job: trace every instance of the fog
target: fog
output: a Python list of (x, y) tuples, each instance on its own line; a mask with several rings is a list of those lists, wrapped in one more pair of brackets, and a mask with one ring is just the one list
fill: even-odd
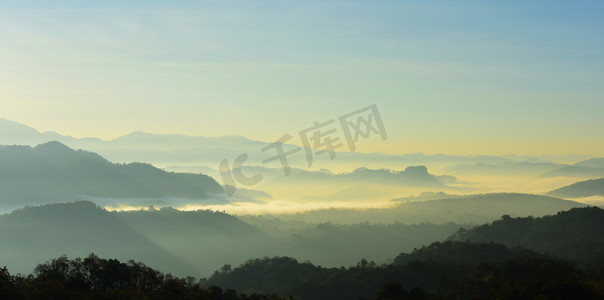
[[(307, 168), (303, 161), (293, 161), (291, 173), (287, 175), (282, 167), (266, 165), (252, 159), (240, 169), (245, 176), (262, 175), (262, 180), (250, 186), (237, 181), (232, 194), (228, 194), (217, 166), (193, 160), (196, 155), (217, 159), (241, 151), (265, 144), (241, 138), (210, 139), (136, 134), (112, 141), (67, 139), (70, 144), (85, 146), (82, 150), (54, 141), (28, 146), (20, 145), (0, 146), (0, 171), (3, 193), (0, 197), (0, 238), (3, 242), (0, 257), (11, 272), (30, 273), (37, 263), (65, 254), (83, 257), (92, 252), (106, 257), (141, 260), (153, 267), (182, 276), (206, 277), (225, 264), (238, 265), (253, 257), (288, 256), (329, 267), (352, 266), (364, 257), (379, 263), (389, 263), (399, 254), (449, 237), (462, 228), (468, 228), (498, 220), (504, 215), (515, 217), (538, 217), (588, 205), (602, 205), (604, 198), (598, 191), (599, 180), (589, 190), (572, 184), (587, 180), (602, 167), (597, 160), (571, 156), (560, 157), (407, 155), (340, 153), (333, 159), (316, 160), (314, 168)], [(580, 192), (581, 197), (556, 197), (555, 191), (566, 186), (573, 192)], [(127, 158), (136, 156), (140, 159), (111, 161), (106, 156)], [(200, 143), (204, 144), (188, 154), (183, 149)], [(582, 175), (575, 167), (590, 168)], [(150, 155), (148, 151), (162, 151), (160, 156)], [(220, 149), (211, 156), (208, 149)]]

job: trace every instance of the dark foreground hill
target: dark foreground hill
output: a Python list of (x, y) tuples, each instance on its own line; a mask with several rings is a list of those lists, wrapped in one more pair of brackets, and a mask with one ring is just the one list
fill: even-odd
[(596, 268), (604, 267), (604, 210), (596, 207), (588, 207), (586, 208), (575, 208), (568, 211), (560, 212), (555, 215), (538, 218), (529, 217), (523, 218), (513, 218), (505, 215), (501, 220), (467, 230), (461, 230), (452, 236), (450, 240), (478, 242), (491, 242), (504, 244), (510, 247), (522, 246), (543, 253), (548, 253), (557, 257), (576, 261), (587, 267)]
[(222, 187), (210, 177), (202, 174), (189, 174), (166, 172), (150, 165), (141, 163), (121, 164), (114, 164), (94, 153), (72, 149), (58, 142), (49, 142), (35, 147), (23, 146), (0, 146), (0, 191), (0, 205), (18, 207), (34, 204), (62, 202), (81, 196), (88, 196), (104, 198), (152, 198), (170, 197), (200, 199), (209, 197), (213, 194), (223, 193)]
[[(142, 263), (130, 259), (125, 263), (115, 259), (103, 259), (92, 253), (84, 258), (69, 259), (65, 255), (36, 266), (32, 275), (11, 275), (6, 268), (0, 268), (0, 299), (200, 299), (204, 300), (287, 299), (317, 300), (328, 299), (527, 299), (601, 299), (604, 295), (601, 284), (604, 279), (604, 273), (586, 271), (564, 262), (523, 249), (509, 249), (502, 245), (445, 242), (437, 243), (405, 255), (405, 259), (391, 264), (378, 265), (363, 259), (355, 266), (347, 268), (326, 268), (286, 257), (253, 259), (235, 268), (225, 265), (214, 273), (210, 278), (197, 281), (194, 277), (179, 278), (169, 274), (165, 274)], [(465, 259), (456, 259), (461, 254)]]
[(313, 265), (309, 262), (301, 263), (291, 258), (279, 257), (250, 260), (234, 269), (227, 265), (207, 279), (206, 283), (244, 290), (256, 290), (294, 296), (301, 299), (353, 299), (357, 298), (376, 299), (592, 299), (601, 299), (604, 295), (604, 260), (602, 254), (604, 247), (604, 211), (598, 208), (586, 207), (558, 213), (554, 216), (517, 218), (505, 216), (501, 220), (469, 230), (462, 230), (450, 238), (457, 241), (437, 242), (408, 253), (402, 253), (396, 257), (393, 264), (378, 265), (363, 259), (355, 266), (348, 268), (327, 268)]
[(326, 268), (286, 257), (280, 257), (253, 259), (233, 269), (227, 265), (207, 279), (202, 281), (205, 286), (214, 285), (245, 291), (273, 292), (286, 296), (292, 296), (296, 299), (311, 299), (315, 300), (328, 299), (600, 299), (604, 294), (599, 285), (604, 278), (601, 273), (582, 270), (568, 263), (524, 249), (510, 249), (502, 245), (452, 242), (444, 242), (431, 245), (399, 257), (395, 263), (379, 265), (363, 259), (355, 266), (347, 268)]
[(286, 299), (273, 295), (266, 295), (254, 293), (249, 295), (239, 293), (231, 289), (224, 290), (217, 286), (203, 287), (192, 277), (181, 278), (166, 274), (149, 267), (142, 263), (130, 260), (125, 263), (114, 259), (103, 259), (93, 253), (84, 258), (69, 259), (64, 255), (37, 266), (32, 274), (28, 276), (18, 275), (11, 275), (6, 268), (0, 268), (0, 299), (6, 300), (37, 299), (51, 300), (88, 299), (174, 299), (245, 300), (275, 300)]

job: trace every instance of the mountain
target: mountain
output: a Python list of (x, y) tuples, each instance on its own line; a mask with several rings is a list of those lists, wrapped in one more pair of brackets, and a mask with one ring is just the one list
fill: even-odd
[(251, 157), (258, 161), (263, 159), (260, 149), (269, 143), (255, 141), (239, 136), (208, 137), (198, 136), (191, 136), (175, 134), (155, 134), (138, 131), (110, 140), (103, 140), (96, 138), (77, 138), (52, 132), (41, 132), (27, 125), (1, 118), (0, 123), (0, 145), (25, 145), (32, 146), (53, 141), (57, 141), (74, 149), (84, 149), (98, 153), (114, 162), (125, 162), (142, 161), (151, 163), (198, 162), (217, 164), (224, 158), (234, 158), (244, 152), (249, 152)]
[(424, 166), (407, 166), (404, 171), (394, 171), (386, 169), (377, 169), (377, 170), (365, 168), (358, 168), (350, 173), (345, 173), (337, 175), (342, 177), (342, 179), (354, 181), (369, 182), (373, 182), (383, 184), (392, 184), (406, 186), (421, 186), (442, 187), (445, 185), (437, 179), (434, 175), (428, 173), (428, 169)]
[(524, 249), (509, 249), (503, 245), (484, 243), (438, 242), (406, 254), (400, 254), (394, 263), (380, 265), (362, 258), (354, 267), (327, 268), (307, 262), (300, 262), (290, 257), (268, 257), (249, 260), (234, 268), (229, 265), (216, 271), (212, 276), (202, 282), (205, 286), (214, 285), (245, 291), (256, 291), (290, 295), (296, 299), (320, 300), (325, 299), (485, 299), (602, 299), (603, 293), (598, 285), (604, 277), (598, 272), (588, 272), (569, 263)]
[(535, 216), (542, 216), (577, 207), (585, 207), (585, 204), (557, 198), (539, 195), (512, 193), (494, 193), (490, 194), (460, 195), (446, 195), (444, 199), (411, 201), (400, 203), (392, 207), (383, 209), (332, 209), (314, 210), (292, 215), (273, 215), (284, 220), (312, 223), (320, 223), (329, 222), (340, 224), (364, 222), (377, 223), (389, 223), (396, 222), (406, 224), (415, 224), (425, 222), (431, 222), (437, 224), (444, 224), (448, 222), (454, 222), (460, 224), (480, 224), (498, 219), (506, 214), (518, 217)]
[(573, 166), (565, 166), (555, 170), (542, 174), (541, 177), (568, 177), (585, 178), (604, 177), (604, 168), (589, 167), (572, 165)]
[(41, 132), (29, 126), (16, 122), (8, 120), (4, 118), (0, 118), (0, 145), (24, 145), (35, 146), (35, 145), (52, 141), (59, 141), (66, 144), (72, 145), (72, 144), (80, 146), (87, 145), (97, 145), (103, 142), (101, 139), (95, 138), (83, 138), (79, 139), (69, 136), (62, 135), (54, 132)]
[(437, 200), (401, 203), (394, 211), (399, 212), (399, 220), (421, 222), (420, 219), (433, 222), (480, 223), (488, 222), (496, 219), (505, 214), (516, 216), (541, 216), (558, 212), (576, 207), (584, 207), (585, 205), (580, 203), (549, 197), (537, 195), (514, 193), (492, 193), (490, 194), (482, 194), (459, 196)]
[(544, 256), (530, 250), (522, 248), (515, 248), (511, 249), (502, 244), (490, 243), (477, 243), (450, 241), (436, 242), (415, 250), (410, 253), (401, 253), (394, 259), (394, 263), (398, 265), (404, 265), (419, 261), (427, 262), (430, 261), (435, 261), (452, 264), (456, 264), (477, 266), (483, 263), (496, 263), (501, 262), (519, 257), (535, 257)]
[(552, 191), (547, 194), (549, 195), (564, 198), (575, 198), (595, 196), (600, 196), (604, 197), (604, 178), (599, 178), (601, 179), (596, 179), (578, 182), (572, 184)]
[(392, 201), (399, 202), (410, 202), (425, 201), (445, 199), (459, 198), (463, 198), (465, 196), (460, 195), (448, 194), (444, 192), (440, 191), (441, 192), (423, 192), (421, 193), (417, 196), (412, 195), (407, 197), (393, 198)]
[(12, 270), (25, 273), (32, 272), (34, 261), (43, 261), (65, 254), (71, 256), (85, 256), (92, 252), (99, 255), (113, 257), (125, 260), (135, 259), (173, 273), (198, 276), (207, 274), (227, 261), (242, 261), (247, 257), (265, 254), (257, 249), (263, 249), (268, 235), (234, 217), (223, 213), (210, 211), (182, 211), (166, 208), (158, 210), (123, 212), (109, 212), (86, 200), (71, 203), (51, 204), (20, 209), (5, 215), (0, 215), (0, 238), (2, 245), (0, 252), (0, 265), (6, 265)]
[(74, 150), (58, 142), (49, 142), (35, 147), (25, 146), (0, 146), (0, 189), (4, 192), (0, 196), (0, 204), (9, 207), (16, 207), (34, 204), (60, 202), (85, 196), (100, 198), (157, 198), (168, 197), (198, 199), (207, 199), (223, 192), (222, 187), (212, 178), (202, 174), (187, 174), (166, 172), (150, 165), (141, 163), (115, 164), (94, 153), (80, 150)]
[(524, 161), (520, 162), (507, 162), (496, 164), (479, 163), (469, 164), (461, 164), (445, 168), (444, 171), (456, 174), (488, 175), (540, 175), (546, 172), (549, 172), (560, 168), (564, 165), (554, 163), (544, 162), (537, 162)]
[(118, 143), (122, 145), (137, 146), (143, 146), (146, 148), (157, 148), (159, 147), (167, 149), (182, 148), (192, 148), (202, 146), (220, 148), (227, 146), (251, 144), (256, 144), (256, 146), (263, 145), (262, 143), (252, 141), (242, 136), (205, 137), (199, 136), (190, 136), (178, 134), (154, 134), (141, 131), (136, 131), (134, 132), (111, 140), (111, 142)]
[(288, 183), (302, 185), (312, 184), (313, 182), (323, 184), (350, 183), (358, 185), (374, 184), (387, 185), (421, 187), (446, 187), (439, 179), (440, 177), (448, 182), (455, 181), (455, 177), (451, 176), (438, 176), (428, 173), (426, 166), (407, 166), (404, 171), (398, 171), (387, 169), (372, 169), (364, 167), (358, 168), (350, 172), (336, 173), (332, 173), (328, 171), (309, 171), (298, 169), (293, 169), (291, 175), (287, 176), (282, 175), (270, 181), (277, 184)]
[(574, 208), (568, 211), (559, 212), (555, 215), (536, 218), (531, 217), (519, 218), (504, 216), (500, 220), (467, 230), (462, 230), (450, 237), (451, 240), (477, 242), (491, 242), (504, 244), (510, 247), (521, 246), (542, 253), (548, 253), (557, 257), (575, 260), (587, 267), (596, 268), (604, 267), (604, 210), (596, 207), (586, 207), (582, 208)]
[(42, 134), (35, 129), (25, 125), (15, 122), (13, 122), (4, 118), (0, 118), (0, 144), (23, 144), (23, 142), (41, 138), (40, 137)]
[[(51, 141), (58, 141), (74, 149), (85, 149), (99, 154), (113, 162), (126, 162), (141, 161), (156, 165), (189, 167), (194, 166), (208, 166), (216, 168), (223, 159), (227, 159), (231, 162), (241, 154), (248, 153), (247, 166), (265, 166), (271, 168), (281, 167), (278, 162), (267, 164), (261, 162), (275, 154), (262, 152), (262, 148), (271, 145), (272, 141), (265, 142), (253, 140), (239, 136), (208, 137), (173, 134), (156, 134), (138, 131), (110, 140), (103, 140), (96, 138), (77, 138), (52, 132), (41, 132), (29, 126), (0, 118), (0, 144), (9, 145), (26, 145), (33, 146)], [(433, 170), (445, 166), (481, 164), (494, 165), (508, 163), (526, 162), (538, 168), (548, 168), (547, 163), (558, 161), (571, 161), (584, 160), (593, 157), (573, 155), (560, 157), (548, 156), (518, 156), (514, 155), (500, 156), (471, 155), (467, 156), (438, 154), (428, 155), (420, 153), (411, 153), (398, 155), (382, 153), (372, 153), (350, 152), (344, 150), (337, 153), (337, 158), (332, 160), (326, 155), (315, 157), (315, 165), (332, 169), (347, 169), (352, 165), (363, 166), (376, 169), (386, 166), (401, 165), (423, 165)], [(287, 157), (291, 167), (306, 168), (307, 162), (303, 150)], [(285, 145), (286, 148), (293, 148), (293, 145)]]
[(590, 159), (578, 162), (573, 165), (583, 167), (600, 168), (604, 168), (604, 158), (593, 158), (591, 159)]
[(355, 185), (350, 187), (349, 187), (332, 194), (325, 196), (320, 197), (316, 196), (312, 197), (308, 196), (304, 198), (307, 199), (329, 201), (345, 201), (364, 200), (372, 198), (378, 199), (386, 194), (381, 191), (371, 187), (363, 185)]
[(371, 257), (380, 262), (387, 262), (399, 253), (445, 238), (459, 230), (462, 226), (451, 223), (439, 225), (426, 223), (413, 225), (393, 224), (386, 225), (352, 224), (343, 225), (327, 224), (305, 224), (295, 227), (284, 227), (290, 224), (260, 216), (241, 218), (218, 212), (205, 210), (191, 211), (180, 211), (169, 208), (113, 212), (102, 209), (90, 202), (79, 202), (28, 207), (0, 216), (0, 265), (6, 265), (19, 272), (30, 272), (34, 261), (44, 261), (60, 255), (84, 256), (92, 252), (104, 256), (109, 255), (121, 259), (136, 259), (164, 270), (182, 275), (205, 275), (227, 263), (241, 263), (252, 257), (287, 255), (303, 260), (311, 260), (326, 266), (352, 265), (361, 257)]
[(234, 268), (223, 268), (202, 282), (240, 290), (255, 290), (293, 296), (299, 299), (352, 299), (360, 297), (382, 299), (602, 299), (602, 292), (598, 285), (604, 278), (599, 269), (604, 265), (604, 210), (591, 207), (577, 208), (540, 218), (512, 218), (504, 215), (501, 220), (468, 230), (461, 230), (445, 242), (436, 242), (408, 253), (400, 253), (391, 264), (380, 264), (362, 259), (353, 267), (327, 268), (315, 265), (310, 262), (300, 262), (290, 257), (279, 257), (252, 259)]
[(116, 214), (110, 213), (89, 202), (78, 202), (66, 204), (54, 204), (38, 207), (27, 207), (23, 209), (17, 210), (10, 214), (0, 216), (0, 240), (2, 240), (2, 250), (0, 250), (0, 261), (10, 269), (17, 272), (28, 273), (33, 270), (35, 261), (44, 261), (65, 254), (72, 256), (85, 256), (92, 252), (122, 259), (136, 258), (145, 261), (152, 261), (153, 265), (164, 268), (169, 267), (174, 271), (194, 272), (195, 271), (175, 255), (159, 247), (147, 238), (125, 224)]

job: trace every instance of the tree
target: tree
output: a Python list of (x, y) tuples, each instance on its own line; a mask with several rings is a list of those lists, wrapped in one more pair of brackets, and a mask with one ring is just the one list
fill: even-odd
[(400, 283), (395, 281), (388, 281), (381, 285), (377, 293), (377, 300), (394, 300), (403, 299), (407, 296), (407, 292), (403, 289)]

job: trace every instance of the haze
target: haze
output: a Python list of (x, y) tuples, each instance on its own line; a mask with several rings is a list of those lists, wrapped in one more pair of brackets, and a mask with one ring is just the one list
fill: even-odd
[(114, 138), (138, 130), (156, 133), (175, 133), (206, 136), (241, 135), (261, 141), (274, 141), (286, 133), (295, 133), (317, 121), (328, 120), (371, 104), (378, 104), (391, 134), (385, 143), (365, 143), (359, 152), (477, 154), (579, 154), (602, 155), (602, 86), (603, 48), (601, 2), (491, 2), (480, 3), (418, 2), (307, 1), (290, 3), (264, 1), (208, 2), (202, 1), (140, 2), (104, 1), (100, 3), (79, 3), (72, 1), (23, 1), (0, 4), (0, 64), (0, 94), (1, 116), (38, 128), (79, 137)]
[(33, 1), (0, 2), (0, 299), (311, 299), (604, 299), (604, 40), (604, 3), (593, 1), (481, 1), (204, 1)]

